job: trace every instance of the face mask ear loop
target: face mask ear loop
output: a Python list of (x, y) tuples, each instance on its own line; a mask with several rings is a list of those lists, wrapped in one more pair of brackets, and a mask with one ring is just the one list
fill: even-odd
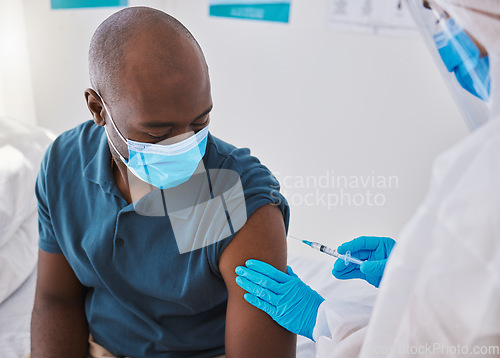
[[(106, 111), (112, 125), (117, 133), (124, 143), (128, 145), (127, 141), (124, 138), (120, 132), (117, 128), (105, 103), (102, 98), (102, 97), (96, 89), (95, 91), (96, 93), (99, 97)], [(127, 165), (127, 161), (120, 153), (114, 145), (108, 133), (107, 128), (105, 123), (104, 127), (105, 131), (108, 141), (111, 145), (114, 150), (119, 156), (122, 162), (126, 165)]]
[(102, 102), (112, 124), (112, 125), (117, 133), (121, 139), (125, 144), (128, 144), (127, 140), (125, 139), (116, 126), (112, 118), (109, 110), (105, 104), (103, 100)]
[(120, 153), (116, 148), (110, 138), (105, 124), (104, 127), (105, 131), (108, 141), (111, 145), (114, 150), (119, 156), (122, 162), (126, 165), (127, 165), (127, 161)]
[[(95, 91), (96, 93), (99, 97), (100, 98), (106, 112), (109, 117), (111, 123), (117, 133), (121, 139), (125, 144), (128, 144), (127, 140), (124, 137), (118, 129), (114, 122), (114, 121), (112, 118), (111, 113), (105, 103), (102, 97), (98, 91), (96, 89)], [(108, 136), (107, 132), (106, 133)], [(108, 138), (109, 140), (109, 135)]]

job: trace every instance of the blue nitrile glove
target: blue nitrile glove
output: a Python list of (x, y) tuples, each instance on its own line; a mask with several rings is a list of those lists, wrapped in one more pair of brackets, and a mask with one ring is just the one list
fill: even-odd
[(290, 266), (287, 267), (287, 274), (280, 271), (268, 264), (257, 260), (247, 260), (246, 267), (238, 266), (234, 271), (239, 275), (236, 279), (237, 284), (248, 292), (243, 296), (249, 303), (262, 310), (272, 317), (276, 322), (291, 332), (313, 339), (312, 334), (315, 326), (318, 309), (324, 298), (302, 281), (292, 270)]
[(350, 263), (346, 266), (344, 260), (340, 259), (336, 259), (332, 273), (337, 279), (346, 279), (359, 278), (364, 279), (371, 284), (378, 288), (383, 275), (387, 260), (395, 244), (393, 239), (386, 237), (376, 237), (362, 236), (339, 246), (337, 250), (339, 254), (344, 254), (350, 250), (351, 256), (367, 261), (360, 265)]

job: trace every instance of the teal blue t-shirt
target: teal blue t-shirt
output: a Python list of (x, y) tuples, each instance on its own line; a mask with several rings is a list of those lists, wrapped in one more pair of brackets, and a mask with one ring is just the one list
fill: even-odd
[[(111, 156), (104, 129), (89, 121), (59, 136), (48, 149), (41, 166), (36, 185), (39, 217), (39, 247), (46, 252), (64, 255), (82, 284), (86, 287), (85, 310), (90, 332), (96, 342), (117, 356), (144, 357), (211, 357), (224, 354), (225, 315), (227, 302), (227, 289), (218, 268), (218, 261), (224, 248), (228, 245), (238, 229), (228, 216), (230, 232), (227, 236), (212, 221), (210, 214), (202, 214), (205, 227), (208, 223), (210, 235), (219, 230), (222, 239), (212, 240), (183, 251), (176, 240), (169, 215), (146, 215), (138, 213), (134, 204), (128, 204), (116, 186), (111, 167)], [(209, 134), (206, 151), (202, 161), (207, 171), (225, 169), (238, 175), (244, 195), (244, 208), (248, 217), (264, 204), (273, 204), (281, 209), (286, 229), (288, 229), (289, 211), (286, 201), (279, 192), (279, 185), (273, 174), (245, 149), (239, 149)], [(169, 196), (161, 194), (164, 205), (169, 206)], [(197, 236), (202, 229), (195, 227), (193, 231)]]

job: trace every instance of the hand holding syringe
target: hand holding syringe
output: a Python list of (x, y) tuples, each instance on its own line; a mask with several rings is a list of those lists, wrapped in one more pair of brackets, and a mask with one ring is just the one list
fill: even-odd
[[(360, 278), (365, 280), (376, 287), (378, 287), (382, 278), (386, 263), (396, 243), (393, 239), (388, 237), (362, 236), (358, 237), (339, 246), (339, 250), (342, 254), (337, 251), (319, 243), (300, 239), (289, 235), (288, 237), (298, 240), (314, 249), (340, 259), (335, 262), (332, 272), (333, 276), (339, 279), (345, 279)], [(352, 252), (358, 257), (351, 257)], [(356, 266), (347, 266), (352, 263)], [(342, 260), (346, 265), (342, 265)]]
[(345, 255), (340, 254), (334, 249), (328, 247), (319, 243), (305, 240), (301, 240), (295, 237), (288, 235), (292, 238), (300, 241), (314, 249), (324, 253), (340, 259), (344, 260), (346, 266), (350, 263), (354, 263), (355, 264), (360, 265), (365, 261), (357, 259), (351, 256), (350, 251), (347, 251)]

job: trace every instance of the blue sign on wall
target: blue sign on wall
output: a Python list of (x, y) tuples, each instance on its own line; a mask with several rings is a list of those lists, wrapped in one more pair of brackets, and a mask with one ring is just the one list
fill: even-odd
[(210, 0), (210, 15), (215, 16), (248, 19), (267, 21), (284, 22), (289, 22), (290, 0)]
[(51, 0), (51, 9), (68, 9), (79, 8), (100, 7), (121, 6), (123, 7), (128, 6), (128, 0)]

